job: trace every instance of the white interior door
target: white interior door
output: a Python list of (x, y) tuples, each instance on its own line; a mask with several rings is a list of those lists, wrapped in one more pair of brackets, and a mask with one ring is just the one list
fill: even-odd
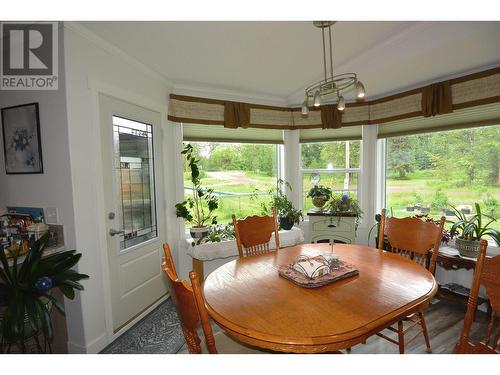
[(100, 93), (99, 98), (103, 163), (103, 175), (106, 223), (113, 331), (117, 331), (166, 294), (166, 288), (162, 279), (160, 262), (164, 237), (162, 203), (162, 175), (161, 158), (159, 153), (161, 136), (161, 114)]

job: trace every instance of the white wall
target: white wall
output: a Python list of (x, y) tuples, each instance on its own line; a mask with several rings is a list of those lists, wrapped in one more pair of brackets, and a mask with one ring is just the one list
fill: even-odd
[(112, 339), (107, 314), (108, 298), (106, 261), (106, 235), (103, 231), (104, 225), (104, 213), (101, 207), (103, 199), (101, 177), (102, 173), (101, 164), (97, 98), (99, 91), (156, 111), (162, 114), (164, 168), (166, 197), (163, 203), (166, 208), (166, 239), (173, 245), (174, 257), (176, 257), (179, 232), (179, 223), (172, 208), (176, 196), (175, 168), (179, 157), (176, 152), (175, 139), (178, 139), (178, 126), (168, 124), (166, 119), (170, 89), (169, 83), (120, 51), (74, 23), (65, 23), (64, 31), (65, 43), (65, 55), (70, 159), (72, 175), (71, 185), (74, 201), (76, 236), (76, 248), (84, 254), (79, 265), (79, 271), (90, 274), (90, 279), (85, 282), (85, 291), (80, 294), (80, 298), (68, 307), (68, 327), (69, 347), (71, 352), (98, 352)]
[(4, 211), (6, 206), (49, 207), (57, 207), (59, 224), (63, 224), (65, 241), (68, 249), (75, 246), (72, 191), (70, 185), (71, 180), (69, 158), (65, 89), (64, 59), (62, 23), (59, 30), (59, 89), (54, 91), (16, 91), (0, 90), (0, 108), (35, 102), (39, 103), (40, 131), (44, 174), (9, 175), (5, 173), (2, 132), (0, 132), (0, 143), (2, 147), (0, 154), (0, 213)]

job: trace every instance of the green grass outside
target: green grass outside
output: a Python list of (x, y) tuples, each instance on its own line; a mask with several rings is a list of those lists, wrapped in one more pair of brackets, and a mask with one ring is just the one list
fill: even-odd
[[(454, 206), (463, 205), (469, 205), (473, 207), (475, 202), (479, 203), (483, 212), (488, 209), (484, 203), (488, 195), (500, 201), (500, 187), (490, 186), (482, 186), (478, 185), (472, 186), (457, 187), (450, 183), (439, 179), (431, 169), (423, 173), (420, 171), (409, 174), (407, 179), (403, 180), (397, 179), (390, 175), (386, 183), (387, 198), (386, 205), (387, 209), (392, 211), (392, 214), (397, 217), (404, 217), (414, 214), (406, 210), (406, 206), (411, 206), (419, 202), (425, 207), (431, 207), (430, 216), (436, 219), (443, 215), (442, 210), (431, 205), (436, 201), (436, 192), (440, 190), (448, 199), (449, 204)], [(494, 228), (500, 229), (500, 220), (493, 225)], [(454, 221), (454, 217), (447, 217), (447, 219)], [(498, 218), (498, 212), (492, 214)], [(448, 222), (447, 227), (451, 226)]]
[[(440, 191), (445, 194), (451, 205), (469, 205), (474, 206), (474, 202), (479, 202), (483, 210), (487, 208), (483, 202), (489, 195), (500, 201), (500, 187), (490, 186), (473, 186), (457, 187), (450, 183), (439, 179), (432, 170), (410, 173), (406, 180), (398, 179), (393, 176), (388, 176), (387, 183), (387, 201), (386, 206), (397, 218), (412, 215), (414, 213), (406, 211), (406, 207), (420, 202), (425, 207), (430, 207), (435, 200), (436, 191)], [(274, 187), (277, 178), (248, 173), (243, 173), (246, 182), (236, 182), (230, 178), (223, 179), (210, 177), (209, 172), (202, 180), (203, 187), (211, 187), (218, 191), (236, 194), (251, 194), (257, 189), (263, 193)], [(261, 203), (270, 200), (267, 196), (252, 197), (248, 196), (220, 196), (219, 201), (219, 208), (217, 212), (218, 223), (229, 223), (233, 213), (238, 217), (261, 214)], [(323, 174), (321, 180), (321, 184), (332, 187), (336, 190), (342, 190), (344, 174), (332, 175)], [(304, 201), (304, 212), (313, 207), (311, 199), (305, 197), (311, 186), (309, 175), (304, 175), (303, 181)], [(441, 210), (432, 207), (430, 215), (435, 218), (439, 218), (442, 214)], [(355, 178), (348, 188), (357, 190), (357, 182)], [(185, 181), (185, 188), (190, 187), (190, 181)], [(500, 221), (493, 226), (500, 230)], [(351, 196), (356, 196), (357, 192), (350, 192)]]

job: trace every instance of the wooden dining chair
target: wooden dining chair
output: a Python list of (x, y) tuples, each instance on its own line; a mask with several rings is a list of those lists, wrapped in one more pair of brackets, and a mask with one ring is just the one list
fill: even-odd
[[(378, 249), (384, 251), (384, 238), (390, 246), (386, 250), (405, 257), (426, 268), (434, 275), (441, 240), (445, 217), (441, 217), (439, 224), (433, 222), (423, 221), (422, 219), (409, 217), (403, 218), (386, 217), (386, 210), (383, 208), (379, 231)], [(425, 340), (427, 352), (432, 352), (424, 316), (422, 311), (419, 311), (397, 322), (397, 327), (390, 326), (385, 328), (391, 331), (397, 333), (398, 337), (396, 340), (380, 332), (377, 335), (399, 346), (399, 350), (400, 354), (404, 354), (405, 346), (422, 334)], [(409, 340), (405, 342), (405, 334), (410, 330), (416, 326), (420, 326), (420, 330)]]
[(175, 267), (175, 266), (171, 252), (169, 245), (166, 243), (164, 243), (163, 246), (164, 257), (163, 260), (166, 263), (164, 267), (163, 262), (162, 264), (163, 270), (167, 265), (177, 280), (177, 273)]
[[(262, 353), (262, 351), (245, 346), (238, 343), (226, 335), (222, 332), (214, 335), (206, 308), (200, 285), (199, 279), (195, 271), (189, 272), (189, 277), (191, 281), (191, 286), (184, 280), (180, 280), (177, 276), (170, 249), (168, 244), (164, 244), (163, 248), (165, 256), (162, 261), (162, 268), (166, 275), (168, 290), (176, 309), (181, 324), (181, 328), (188, 348), (189, 353), (194, 354), (217, 354), (218, 352), (216, 345), (220, 346), (222, 353), (245, 354)], [(198, 330), (200, 323), (205, 340), (204, 346), (198, 336)]]
[(275, 209), (273, 209), (272, 216), (250, 216), (243, 219), (237, 220), (233, 213), (232, 218), (235, 232), (238, 250), (240, 258), (268, 253), (270, 252), (269, 243), (274, 232), (275, 236), (276, 250), (278, 250), (280, 246), (278, 228)]
[[(458, 342), (455, 347), (453, 353), (462, 354), (500, 354), (500, 255), (490, 258), (486, 258), (487, 240), (480, 240), (480, 249), (475, 269), (467, 306), (467, 310), (464, 321), (464, 327)], [(486, 334), (483, 340), (477, 343), (473, 343), (470, 338), (470, 334), (477, 306), (478, 296), (481, 285), (484, 286), (490, 302), (491, 308), (491, 315)]]

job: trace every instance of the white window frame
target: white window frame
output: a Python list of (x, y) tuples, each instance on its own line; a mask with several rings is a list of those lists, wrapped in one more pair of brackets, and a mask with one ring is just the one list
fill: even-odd
[[(285, 167), (284, 159), (284, 144), (279, 144), (267, 143), (268, 145), (272, 145), (276, 146), (276, 181), (283, 179)], [(185, 188), (184, 183), (183, 168), (184, 166), (182, 157), (179, 152), (180, 177), (179, 190), (179, 195), (181, 198), (177, 201), (181, 202), (185, 199), (184, 196)], [(218, 143), (237, 144), (241, 144), (246, 142), (226, 142), (204, 141), (185, 141), (181, 136), (180, 149), (182, 151), (184, 143)], [(191, 237), (189, 229), (183, 219), (181, 224), (183, 236), (186, 239), (190, 239)], [(250, 144), (266, 144), (266, 143), (247, 143)]]
[[(349, 141), (327, 141), (323, 142), (306, 142), (300, 143), (300, 153), (299, 157), (300, 169), (299, 173), (300, 179), (300, 183), (298, 189), (301, 198), (299, 208), (306, 214), (304, 211), (304, 190), (303, 185), (304, 175), (313, 173), (326, 174), (339, 174), (356, 173), (358, 174), (357, 189), (346, 189), (349, 191), (356, 191), (358, 199), (361, 197), (362, 174), (362, 170), (361, 163), (362, 165), (363, 142), (361, 141), (360, 167), (356, 168), (342, 168), (320, 169), (306, 169), (302, 168), (302, 150), (301, 148), (303, 144), (312, 143), (321, 143), (344, 142), (351, 142)], [(342, 191), (347, 191), (343, 189), (342, 189)]]

